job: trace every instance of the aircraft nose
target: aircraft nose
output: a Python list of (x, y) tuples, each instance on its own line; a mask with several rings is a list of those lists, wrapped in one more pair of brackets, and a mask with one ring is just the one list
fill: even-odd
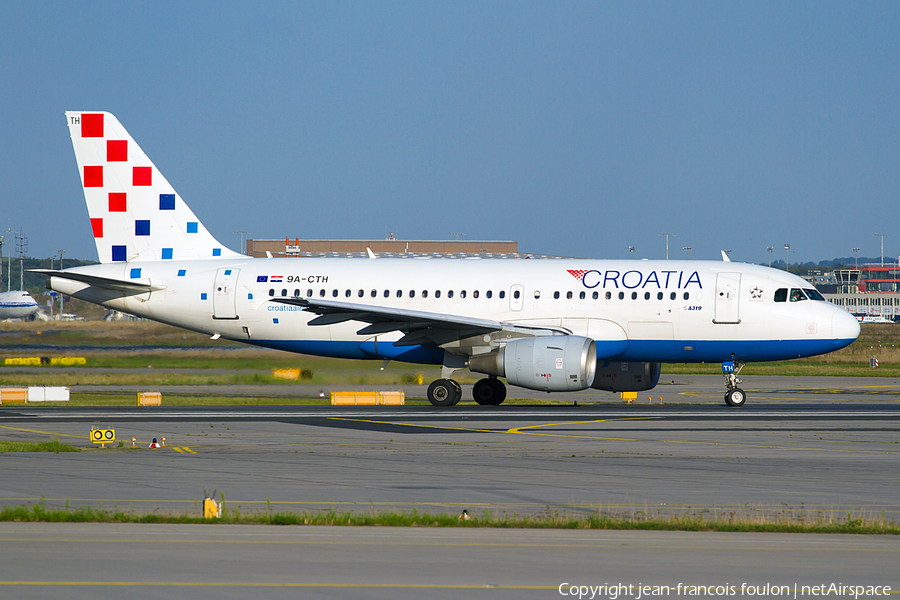
[(860, 325), (856, 318), (848, 312), (842, 309), (838, 309), (834, 314), (832, 320), (832, 328), (835, 350), (848, 346), (857, 339), (860, 333)]

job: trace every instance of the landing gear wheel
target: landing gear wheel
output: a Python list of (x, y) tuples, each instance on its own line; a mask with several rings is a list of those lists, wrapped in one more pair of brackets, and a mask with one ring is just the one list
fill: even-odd
[(507, 395), (507, 389), (505, 385), (500, 381), (496, 379), (490, 379), (491, 384), (494, 388), (494, 399), (495, 405), (500, 405), (505, 399)]
[(732, 353), (732, 360), (723, 362), (722, 366), (723, 374), (725, 378), (725, 385), (727, 390), (724, 398), (726, 403), (730, 407), (742, 407), (746, 400), (746, 395), (744, 391), (736, 386), (743, 382), (737, 377), (745, 365), (745, 363)]
[(746, 396), (744, 391), (739, 388), (734, 388), (725, 393), (725, 400), (726, 404), (731, 407), (742, 407), (746, 400)]
[(461, 387), (455, 381), (447, 379), (437, 379), (429, 385), (427, 393), (428, 400), (435, 406), (444, 407), (448, 407), (458, 403), (461, 397)]
[(473, 389), (473, 396), (476, 402), (480, 405), (498, 405), (502, 403), (506, 396), (506, 388), (504, 384), (497, 379), (485, 378), (477, 382)]
[(460, 384), (454, 380), (449, 379), (445, 381), (449, 381), (455, 389), (455, 399), (452, 405), (456, 406), (455, 405), (459, 403), (462, 397), (462, 389)]

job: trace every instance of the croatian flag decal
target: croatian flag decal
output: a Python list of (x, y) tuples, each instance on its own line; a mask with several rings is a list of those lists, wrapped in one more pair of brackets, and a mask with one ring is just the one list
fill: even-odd
[(276, 275), (270, 277), (269, 282), (274, 283), (281, 283), (283, 279), (283, 275)]

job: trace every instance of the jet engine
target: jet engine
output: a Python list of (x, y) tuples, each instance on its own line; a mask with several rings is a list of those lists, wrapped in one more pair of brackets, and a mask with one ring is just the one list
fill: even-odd
[(596, 372), (591, 388), (615, 392), (642, 391), (653, 389), (658, 383), (661, 370), (661, 363), (633, 362), (615, 362), (597, 361)]
[(469, 360), (469, 367), (472, 371), (506, 378), (510, 384), (533, 390), (550, 391), (574, 391), (587, 389), (593, 382), (597, 365), (595, 341), (585, 337), (568, 335), (564, 336), (547, 336), (513, 339), (503, 347), (486, 354), (473, 356)]

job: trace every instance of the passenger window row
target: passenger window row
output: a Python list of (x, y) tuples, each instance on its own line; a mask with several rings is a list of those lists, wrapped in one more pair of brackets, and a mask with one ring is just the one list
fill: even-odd
[[(647, 291), (642, 294), (644, 300), (649, 300), (654, 297), (658, 300), (664, 300), (666, 295), (664, 292), (660, 291), (655, 294), (651, 292)], [(614, 297), (620, 300), (626, 299), (626, 292), (620, 291), (614, 296), (611, 291), (605, 291), (603, 298), (610, 301)], [(636, 300), (642, 295), (633, 290), (630, 294), (630, 300)], [(591, 299), (596, 300), (600, 298), (600, 294), (597, 290), (591, 293)], [(676, 300), (678, 293), (673, 291), (669, 293), (669, 300)], [(578, 295), (579, 299), (583, 300), (587, 298), (587, 292), (581, 291)], [(566, 299), (573, 299), (574, 296), (572, 291), (566, 292)], [(687, 301), (690, 297), (690, 292), (683, 292), (683, 299)], [(557, 291), (553, 294), (554, 299), (560, 299), (561, 293)]]
[[(397, 298), (402, 298), (406, 295), (410, 298), (429, 298), (429, 290), (416, 291), (411, 289), (405, 295), (404, 290), (397, 290), (392, 294), (391, 290), (384, 290), (382, 296), (389, 299), (392, 295)], [(316, 296), (324, 299), (328, 294), (327, 289), (307, 289), (304, 296), (310, 298)], [(346, 289), (342, 295), (346, 298), (352, 298), (354, 295), (352, 290)], [(584, 300), (588, 298), (587, 292), (581, 290), (578, 294), (578, 299)], [(521, 293), (518, 289), (512, 292), (512, 297), (518, 301), (521, 297)], [(331, 297), (340, 298), (340, 290), (334, 288), (331, 292)], [(591, 299), (597, 300), (601, 297), (599, 291), (595, 291), (590, 294)], [(379, 296), (378, 290), (371, 289), (369, 293), (370, 298), (375, 298)], [(466, 298), (468, 293), (465, 289), (458, 292), (457, 298)], [(362, 299), (366, 294), (364, 290), (358, 289), (355, 296)], [(442, 290), (433, 291), (433, 297), (437, 299), (442, 298)], [(476, 299), (481, 297), (481, 292), (476, 290), (471, 293), (471, 298)], [(494, 292), (489, 290), (484, 292), (484, 297), (490, 299), (494, 297)], [(627, 297), (625, 292), (619, 291), (616, 296), (619, 300), (623, 300)], [(650, 300), (654, 295), (650, 292), (644, 292), (642, 297), (646, 300)], [(665, 299), (665, 293), (660, 291), (655, 294), (657, 300)], [(288, 289), (284, 288), (280, 290), (280, 297), (288, 297)], [(613, 299), (613, 293), (608, 291), (602, 296), (607, 300)], [(635, 291), (630, 293), (630, 298), (636, 301), (639, 297), (639, 293)], [(506, 292), (502, 290), (497, 293), (497, 298), (506, 299)], [(267, 294), (271, 297), (277, 296), (275, 288), (270, 288)], [(292, 297), (301, 297), (301, 289), (294, 289)], [(446, 298), (455, 298), (455, 292), (450, 289), (446, 294)], [(566, 293), (566, 299), (575, 299), (575, 293), (570, 291)], [(677, 292), (669, 292), (669, 300), (676, 300)], [(553, 295), (553, 299), (560, 299), (561, 293), (557, 290)], [(690, 292), (683, 292), (683, 299), (687, 301), (690, 297)], [(541, 295), (540, 291), (534, 291), (534, 298), (539, 299)]]
[[(306, 297), (326, 297), (328, 290), (322, 289), (316, 290), (308, 289), (304, 292)], [(408, 298), (429, 298), (429, 290), (423, 290), (419, 293), (415, 290), (408, 290)], [(483, 293), (485, 298), (490, 299), (494, 297), (494, 293), (491, 289)], [(340, 297), (340, 290), (332, 289), (330, 295), (334, 298)], [(343, 296), (350, 299), (354, 295), (352, 290), (346, 289)], [(373, 289), (368, 293), (371, 298), (378, 298), (378, 290)], [(467, 290), (462, 290), (458, 292), (458, 298), (467, 298)], [(506, 291), (499, 291), (496, 295), (500, 300), (506, 298)], [(365, 290), (359, 289), (356, 293), (356, 297), (361, 298), (365, 297)], [(392, 296), (391, 290), (383, 290), (383, 298), (388, 298)], [(440, 289), (433, 293), (433, 298), (441, 298), (443, 293)], [(481, 297), (480, 291), (476, 290), (471, 293), (472, 299)], [(271, 297), (277, 296), (275, 288), (270, 288), (267, 294)], [(301, 297), (301, 289), (294, 289), (292, 297)], [(400, 298), (404, 297), (404, 290), (396, 290), (395, 297)], [(279, 296), (288, 297), (288, 289), (282, 288)], [(453, 298), (455, 293), (452, 289), (446, 292), (446, 298)], [(520, 299), (521, 291), (517, 290), (513, 292), (514, 299)]]

